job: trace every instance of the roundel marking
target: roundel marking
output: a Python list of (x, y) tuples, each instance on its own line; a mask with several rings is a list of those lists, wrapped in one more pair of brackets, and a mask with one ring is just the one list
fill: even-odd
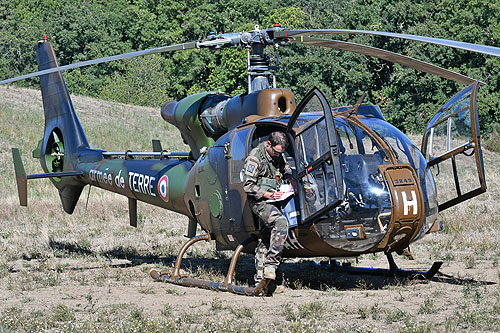
[(160, 196), (163, 201), (168, 202), (168, 177), (167, 175), (163, 175), (158, 182), (158, 192)]

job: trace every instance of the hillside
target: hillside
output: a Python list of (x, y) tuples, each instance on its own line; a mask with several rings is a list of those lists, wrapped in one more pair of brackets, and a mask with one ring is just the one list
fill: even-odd
[[(444, 260), (442, 274), (430, 281), (413, 281), (363, 276), (351, 276), (323, 271), (313, 265), (310, 260), (286, 260), (278, 272), (286, 291), (271, 298), (253, 298), (152, 282), (148, 273), (152, 268), (170, 270), (186, 233), (187, 219), (181, 216), (139, 202), (139, 228), (128, 227), (127, 199), (96, 188), (85, 189), (73, 215), (67, 215), (62, 210), (57, 193), (47, 180), (29, 181), (28, 207), (19, 207), (10, 148), (20, 147), (28, 174), (42, 172), (38, 162), (29, 156), (42, 135), (43, 119), (40, 91), (2, 86), (0, 90), (0, 255), (0, 331), (138, 331), (145, 332), (206, 330), (231, 332), (248, 331), (391, 331), (408, 332), (455, 331), (500, 331), (500, 204), (500, 184), (494, 180), (500, 172), (500, 154), (484, 151), (488, 192), (440, 215), (446, 230), (428, 236), (412, 246), (415, 262), (397, 256), (396, 260), (402, 268), (428, 269), (434, 260)], [(87, 97), (73, 96), (73, 102), (92, 147), (113, 151), (134, 150), (151, 150), (151, 139), (161, 139), (164, 149), (186, 151), (176, 129), (162, 120), (158, 109), (102, 101)], [(196, 244), (189, 252), (183, 268), (193, 277), (222, 280), (229, 263), (227, 252), (215, 252), (213, 243)], [(244, 255), (237, 268), (236, 281), (246, 285), (253, 277), (253, 257)], [(360, 257), (359, 266), (386, 267), (385, 257), (379, 254)]]

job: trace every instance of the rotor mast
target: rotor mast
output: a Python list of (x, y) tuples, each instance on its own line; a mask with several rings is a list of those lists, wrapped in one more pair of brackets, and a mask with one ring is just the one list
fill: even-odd
[(248, 80), (248, 93), (265, 89), (270, 88), (269, 77), (270, 75), (272, 78), (272, 87), (276, 89), (276, 80), (275, 71), (278, 70), (279, 63), (275, 66), (270, 66), (271, 59), (268, 54), (264, 53), (266, 46), (274, 44), (277, 50), (280, 44), (285, 45), (287, 41), (285, 38), (275, 39), (273, 35), (275, 31), (285, 30), (278, 25), (280, 24), (275, 24), (273, 28), (262, 30), (260, 30), (258, 25), (255, 26), (255, 30), (251, 32), (253, 38), (249, 39), (247, 44), (248, 52), (248, 62), (247, 66)]
[(265, 89), (270, 88), (268, 76), (272, 75), (273, 79), (273, 86), (275, 89), (276, 83), (274, 72), (270, 70), (270, 56), (264, 53), (264, 46), (261, 44), (253, 44), (248, 51), (248, 62), (247, 66), (248, 80), (248, 93)]
[(272, 78), (272, 85), (275, 89), (276, 85), (275, 71), (278, 69), (278, 66), (270, 66), (271, 60), (269, 55), (265, 53), (265, 48), (270, 45), (278, 46), (287, 44), (288, 39), (283, 37), (274, 39), (273, 35), (277, 31), (285, 30), (276, 24), (273, 28), (261, 30), (257, 24), (255, 30), (234, 34), (234, 33), (214, 35), (210, 35), (203, 41), (198, 44), (198, 48), (207, 47), (214, 49), (225, 47), (230, 47), (245, 46), (248, 52), (247, 65), (248, 87), (248, 93), (266, 89), (271, 87), (269, 80), (270, 75)]

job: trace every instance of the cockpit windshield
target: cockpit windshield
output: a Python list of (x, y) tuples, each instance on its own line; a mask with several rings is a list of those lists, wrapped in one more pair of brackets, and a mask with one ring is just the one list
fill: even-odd
[[(366, 132), (360, 127), (343, 118), (337, 117), (335, 121), (339, 148), (344, 186), (343, 202), (329, 213), (329, 217), (315, 223), (318, 234), (327, 242), (335, 247), (355, 251), (362, 251), (376, 245), (384, 236), (391, 220), (392, 204), (388, 186), (378, 166), (390, 164), (389, 158), (373, 137)], [(415, 169), (422, 184), (425, 204), (426, 225), (421, 230), (422, 235), (436, 216), (437, 212), (437, 203), (435, 199), (435, 185), (431, 174), (425, 170), (426, 162), (416, 145), (404, 134), (384, 120), (373, 117), (358, 117), (364, 124), (378, 134), (382, 140), (386, 143), (398, 158), (398, 163), (408, 163)], [(355, 241), (346, 243), (345, 238)]]
[(438, 209), (438, 205), (436, 193), (436, 186), (430, 170), (426, 170), (427, 163), (424, 157), (416, 145), (405, 135), (395, 127), (387, 122), (376, 118), (360, 117), (360, 120), (378, 134), (393, 150), (398, 158), (398, 163), (409, 163), (415, 170), (420, 180), (424, 197), (425, 207), (425, 217), (424, 225), (420, 232), (426, 232), (437, 217)]
[[(335, 119), (343, 176), (344, 190), (342, 203), (330, 212), (330, 217), (336, 219), (334, 224), (330, 219), (315, 224), (319, 234), (327, 242), (333, 246), (342, 248), (346, 250), (354, 250), (358, 251), (370, 248), (379, 242), (387, 230), (391, 215), (391, 201), (387, 185), (379, 169), (379, 165), (388, 164), (385, 154), (375, 141), (362, 129), (342, 119)], [(353, 237), (354, 242), (345, 243), (345, 237)], [(354, 236), (350, 229), (355, 229)]]

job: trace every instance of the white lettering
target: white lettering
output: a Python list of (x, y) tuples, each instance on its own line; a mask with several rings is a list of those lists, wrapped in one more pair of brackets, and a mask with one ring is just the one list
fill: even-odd
[(156, 178), (154, 177), (148, 177), (150, 178), (149, 187), (149, 194), (154, 197), (156, 197), (156, 195), (153, 190), (154, 186), (153, 188), (153, 183)]
[(417, 215), (418, 209), (417, 197), (415, 191), (412, 190), (411, 193), (411, 200), (408, 200), (407, 197), (406, 192), (404, 191), (401, 192), (404, 206), (404, 215), (409, 215), (409, 207), (412, 206), (413, 206), (413, 215)]
[(143, 174), (139, 174), (138, 177), (138, 189), (141, 193), (145, 193), (143, 186), (144, 176)]
[(112, 185), (112, 174), (109, 174), (105, 172), (99, 171), (95, 169), (91, 169), (89, 172), (89, 176), (91, 181), (106, 185)]
[(151, 194), (151, 192), (149, 190), (149, 178), (147, 175), (144, 180), (144, 192), (149, 194), (150, 196)]
[(115, 178), (115, 185), (120, 188), (124, 188), (125, 187), (124, 183), (124, 179), (121, 175), (121, 171), (123, 170), (120, 170), (118, 175)]
[(137, 187), (137, 179), (139, 175), (140, 174), (134, 173), (133, 176), (133, 187), (134, 191), (139, 192), (140, 192), (138, 188)]
[[(155, 197), (157, 197), (153, 190), (154, 188), (153, 183), (156, 178), (151, 176), (146, 175), (133, 172), (129, 172), (129, 186), (132, 191), (145, 194)], [(123, 176), (120, 182), (124, 188), (123, 180)]]
[(130, 189), (132, 190), (132, 177), (134, 173), (132, 172), (127, 173), (129, 174), (129, 183), (128, 181)]

